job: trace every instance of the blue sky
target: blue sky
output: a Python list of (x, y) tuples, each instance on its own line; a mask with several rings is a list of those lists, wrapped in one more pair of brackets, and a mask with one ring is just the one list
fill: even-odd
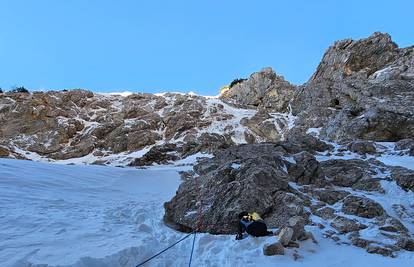
[(314, 71), (327, 47), (336, 40), (347, 38), (363, 38), (375, 31), (388, 32), (401, 47), (414, 44), (414, 24), (413, 19), (414, 1), (354, 0), (341, 1), (337, 0), (248, 1), (202, 0), (175, 1), (143, 0), (128, 1), (82, 0), (26, 0), (0, 0), (0, 87), (7, 89), (13, 86), (22, 85), (32, 90), (47, 89), (84, 88), (99, 92), (122, 91), (148, 92), (177, 91), (185, 92), (192, 91), (204, 95), (216, 95), (220, 87), (231, 82), (234, 78), (245, 77), (265, 66), (271, 66), (288, 80), (296, 84), (304, 83)]

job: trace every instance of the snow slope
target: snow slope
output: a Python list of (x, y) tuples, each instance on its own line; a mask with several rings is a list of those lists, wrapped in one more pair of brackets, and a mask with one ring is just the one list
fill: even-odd
[[(145, 169), (122, 168), (94, 166), (70, 166), (0, 158), (0, 266), (9, 267), (36, 266), (107, 267), (134, 266), (141, 261), (184, 236), (162, 224), (163, 204), (173, 196), (180, 182), (177, 171), (190, 168), (186, 166), (159, 166)], [(292, 256), (294, 249), (289, 250), (286, 256), (264, 257), (261, 250), (265, 243), (275, 241), (275, 237), (249, 238), (239, 241), (234, 240), (234, 236), (201, 234), (197, 235), (193, 266), (372, 266), (412, 266), (414, 259), (414, 253), (402, 252), (395, 259), (367, 253), (362, 249), (346, 245), (336, 245), (332, 240), (323, 238), (317, 228), (308, 227), (319, 241), (317, 245), (307, 241), (297, 252), (304, 257), (295, 261)], [(145, 266), (187, 266), (188, 262), (192, 237), (184, 241)], [(190, 163), (193, 158), (180, 163)]]

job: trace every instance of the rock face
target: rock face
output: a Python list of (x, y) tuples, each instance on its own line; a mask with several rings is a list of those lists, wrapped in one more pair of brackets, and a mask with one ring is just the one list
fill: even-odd
[[(398, 167), (387, 166), (375, 160), (327, 160), (320, 163), (312, 153), (316, 153), (313, 141), (308, 144), (292, 142), (288, 140), (275, 143), (249, 144), (236, 146), (214, 152), (214, 157), (200, 159), (191, 172), (185, 173), (185, 179), (172, 199), (164, 204), (165, 210), (164, 220), (167, 225), (182, 231), (198, 231), (219, 234), (236, 233), (238, 222), (237, 214), (242, 211), (255, 211), (261, 214), (269, 228), (278, 228), (278, 241), (280, 245), (264, 247), (264, 255), (274, 255), (281, 245), (285, 247), (300, 247), (298, 242), (313, 236), (305, 230), (305, 225), (314, 224), (311, 218), (320, 217), (317, 222), (327, 229), (326, 235), (338, 242), (347, 237), (353, 245), (364, 248), (370, 253), (377, 253), (388, 256), (394, 256), (393, 252), (402, 249), (411, 249), (410, 232), (398, 219), (390, 216), (380, 203), (368, 196), (383, 194), (372, 181), (389, 181), (393, 171), (398, 170)], [(360, 238), (360, 231), (365, 229), (379, 237), (376, 241)], [(400, 217), (411, 216), (404, 206), (395, 208)], [(365, 197), (360, 195), (364, 192), (371, 192)], [(301, 153), (295, 153), (302, 149)]]
[[(152, 153), (159, 151), (162, 159), (164, 150), (168, 150), (171, 143), (176, 145), (175, 155), (169, 159), (179, 159), (198, 152), (209, 152), (242, 143), (279, 142), (284, 140), (297, 144), (314, 142), (314, 150), (321, 151), (330, 149), (326, 143), (321, 147), (318, 139), (306, 134), (310, 128), (319, 128), (320, 136), (336, 141), (357, 141), (350, 144), (349, 149), (363, 155), (377, 153), (375, 145), (363, 140), (380, 141), (402, 141), (398, 145), (405, 154), (414, 155), (414, 148), (408, 140), (414, 139), (414, 47), (399, 48), (387, 34), (375, 33), (366, 39), (338, 41), (327, 50), (316, 71), (306, 84), (299, 86), (294, 86), (275, 73), (270, 67), (250, 75), (249, 79), (236, 81), (216, 99), (198, 96), (168, 93), (160, 95), (146, 94), (132, 94), (128, 96), (95, 94), (85, 90), (57, 91), (28, 93), (16, 93), (8, 92), (0, 94), (0, 145), (8, 148), (12, 153), (1, 152), (4, 157), (25, 157), (17, 151), (27, 151), (52, 160), (63, 160), (83, 157), (88, 160), (111, 164), (118, 161), (111, 154), (130, 154), (137, 151), (148, 151), (153, 147), (158, 147), (135, 165), (156, 163), (147, 159), (153, 157)], [(133, 162), (136, 157), (132, 155), (123, 165)], [(303, 148), (299, 148), (295, 153), (303, 152)], [(165, 144), (165, 149), (159, 148)]]
[(367, 198), (354, 196), (349, 196), (344, 199), (342, 211), (347, 214), (363, 217), (366, 218), (372, 218), (383, 215), (385, 212), (381, 205), (374, 201)]
[[(194, 171), (199, 175), (182, 183), (173, 199), (165, 204), (166, 213), (165, 220), (169, 225), (174, 225), (179, 229), (196, 229), (213, 233), (236, 233), (238, 222), (237, 214), (244, 210), (254, 210), (261, 214), (265, 214), (264, 218), (270, 226), (279, 226), (287, 224), (289, 218), (296, 215), (304, 215), (302, 200), (298, 197), (289, 193), (289, 175), (284, 171), (285, 163), (281, 156), (281, 148), (273, 144), (258, 144), (256, 145), (245, 145), (228, 149), (222, 152), (218, 151), (213, 159), (205, 159), (197, 165), (213, 166), (216, 168), (206, 168), (195, 166)], [(282, 205), (279, 203), (287, 203)]]
[(220, 98), (225, 101), (240, 107), (249, 108), (263, 108), (271, 111), (280, 112), (287, 112), (289, 102), (293, 95), (295, 88), (295, 86), (286, 81), (283, 77), (278, 75), (270, 68), (265, 68), (260, 71), (252, 74), (249, 79), (236, 84), (221, 94)]
[(405, 190), (414, 192), (414, 171), (403, 167), (393, 167), (391, 170), (391, 176), (397, 183), (400, 186)]
[(356, 41), (350, 39), (337, 42), (328, 49), (317, 69), (309, 81), (298, 89), (292, 102), (293, 111), (299, 116), (298, 127), (323, 127), (321, 133), (324, 136), (334, 140), (352, 140), (359, 139), (381, 141), (397, 141), (404, 138), (412, 138), (414, 133), (414, 108), (412, 104), (414, 99), (414, 47), (400, 48), (393, 42), (388, 34), (375, 33), (370, 37)]
[[(64, 160), (92, 155), (86, 158), (91, 164), (95, 160), (103, 164), (110, 164), (118, 158), (113, 154), (132, 155), (123, 165), (129, 164), (139, 166), (155, 163), (164, 164), (200, 152), (211, 152), (217, 149), (225, 149), (238, 143), (276, 141), (282, 140), (289, 129), (290, 114), (268, 115), (271, 119), (253, 109), (234, 109), (218, 99), (207, 98), (190, 94), (164, 94), (160, 95), (144, 94), (132, 94), (127, 96), (95, 94), (85, 90), (71, 90), (71, 91), (23, 93), (5, 93), (0, 95), (0, 147), (8, 147), (9, 154), (0, 150), (1, 156), (16, 157), (19, 151), (27, 151), (52, 160)], [(143, 153), (133, 153), (137, 151), (148, 152), (148, 156)], [(245, 127), (240, 121), (247, 122)], [(142, 154), (138, 157), (134, 157), (135, 154)]]
[(318, 162), (313, 155), (305, 151), (294, 155), (293, 157), (297, 164), (289, 165), (288, 172), (296, 183), (303, 185), (312, 184), (317, 184), (322, 187), (326, 183), (325, 176)]

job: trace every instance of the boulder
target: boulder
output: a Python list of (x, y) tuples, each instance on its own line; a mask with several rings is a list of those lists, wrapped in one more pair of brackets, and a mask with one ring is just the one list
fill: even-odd
[(409, 238), (405, 237), (401, 237), (396, 244), (396, 246), (409, 251), (413, 251), (414, 253), (414, 239)]
[(391, 171), (391, 178), (396, 181), (396, 182), (400, 187), (406, 191), (410, 191), (414, 192), (414, 171), (403, 167), (398, 166), (396, 167), (390, 167)]
[(306, 219), (300, 216), (294, 216), (289, 219), (288, 222), (289, 227), (293, 230), (293, 234), (291, 238), (291, 241), (295, 241), (297, 240), (302, 241), (307, 239), (308, 237), (304, 227), (305, 226), (307, 222)]
[(313, 190), (310, 192), (312, 196), (316, 198), (318, 200), (326, 203), (330, 205), (332, 205), (343, 199), (350, 194), (349, 192), (341, 190), (334, 190), (330, 189), (322, 190), (318, 189), (320, 190)]
[(154, 164), (154, 163), (159, 164), (167, 164), (172, 161), (179, 159), (179, 157), (177, 154), (177, 150), (179, 150), (178, 146), (174, 144), (165, 143), (167, 144), (157, 146), (153, 146), (150, 150), (141, 157), (139, 158), (134, 159), (130, 164), (129, 162), (129, 166), (146, 166)]
[[(254, 144), (235, 147), (215, 152), (215, 157), (211, 159), (204, 159), (194, 166), (194, 171), (201, 175), (182, 182), (174, 198), (165, 204), (165, 214), (164, 219), (167, 224), (177, 229), (197, 229), (204, 232), (215, 233), (236, 233), (238, 222), (237, 214), (242, 211), (255, 211), (262, 215), (269, 227), (282, 227), (288, 225), (288, 220), (294, 216), (303, 216), (307, 218), (304, 208), (302, 199), (293, 193), (288, 184), (289, 180), (288, 174), (284, 170), (285, 163), (277, 149), (275, 144)], [(201, 211), (202, 221), (197, 215), (195, 211)]]
[(323, 171), (330, 181), (335, 185), (345, 187), (351, 187), (356, 184), (359, 180), (364, 179), (371, 179), (373, 172), (370, 167), (369, 163), (365, 161), (356, 159), (348, 160), (336, 159), (338, 160), (328, 160), (320, 163)]
[(10, 152), (8, 148), (0, 146), (0, 157), (8, 157), (10, 154)]
[(372, 154), (376, 153), (376, 147), (374, 142), (370, 141), (354, 141), (349, 144), (348, 145), (348, 150), (363, 155), (368, 154)]
[(278, 239), (281, 245), (282, 244), (285, 248), (291, 242), (294, 234), (294, 230), (290, 227), (283, 227), (278, 236)]
[(319, 163), (313, 155), (308, 152), (304, 151), (293, 156), (294, 160), (295, 160), (296, 164), (290, 164), (288, 168), (288, 172), (294, 182), (302, 185), (315, 184), (319, 186), (323, 186), (327, 183), (324, 178), (325, 176), (321, 168)]
[(366, 218), (373, 218), (385, 214), (385, 211), (382, 206), (378, 203), (370, 199), (365, 197), (352, 196), (348, 196), (344, 199), (343, 204), (342, 211), (346, 214), (353, 215)]
[(375, 254), (380, 254), (380, 255), (389, 257), (393, 257), (393, 251), (392, 249), (381, 246), (376, 245), (372, 244), (369, 244), (366, 250), (368, 253)]
[(287, 126), (288, 122), (286, 121), (275, 121), (269, 114), (266, 110), (260, 109), (252, 118), (248, 119), (246, 118), (241, 120), (241, 124), (249, 128), (249, 130), (256, 134), (258, 136), (269, 142), (275, 142), (280, 140), (283, 136), (284, 132), (286, 132), (288, 128)]
[(329, 224), (341, 234), (358, 231), (367, 228), (367, 226), (358, 222), (357, 220), (351, 219), (342, 216), (338, 216)]
[(281, 255), (285, 255), (284, 248), (280, 242), (274, 242), (276, 243), (269, 244), (265, 244), (263, 248), (263, 254), (266, 256)]

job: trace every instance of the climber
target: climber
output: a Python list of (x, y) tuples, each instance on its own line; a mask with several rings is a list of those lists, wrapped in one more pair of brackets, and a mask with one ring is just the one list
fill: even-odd
[(245, 231), (249, 234), (256, 237), (263, 236), (273, 235), (273, 232), (267, 230), (267, 226), (263, 219), (262, 219), (257, 212), (249, 213), (244, 211), (244, 212), (239, 213), (238, 217), (239, 219), (238, 228), (238, 232), (236, 236), (236, 240), (241, 240), (243, 237), (243, 232)]

